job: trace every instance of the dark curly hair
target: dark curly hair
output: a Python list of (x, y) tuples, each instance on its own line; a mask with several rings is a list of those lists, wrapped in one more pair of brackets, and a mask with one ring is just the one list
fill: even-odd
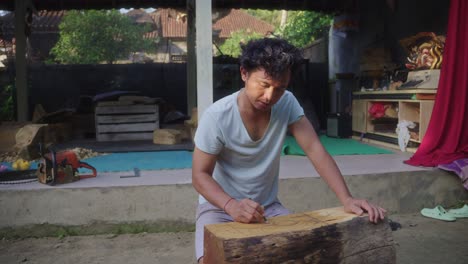
[(240, 61), (240, 66), (250, 72), (257, 69), (264, 69), (267, 75), (273, 78), (278, 77), (286, 71), (290, 69), (292, 74), (295, 72), (303, 58), (300, 50), (283, 39), (277, 38), (265, 38), (261, 39), (251, 40), (246, 44), (241, 44), (242, 53), (239, 59)]

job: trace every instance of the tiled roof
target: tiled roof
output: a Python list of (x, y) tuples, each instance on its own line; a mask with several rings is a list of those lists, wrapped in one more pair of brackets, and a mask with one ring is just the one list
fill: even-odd
[(231, 9), (230, 13), (224, 17), (216, 21), (213, 26), (213, 30), (220, 30), (219, 38), (229, 38), (231, 35), (231, 33), (241, 30), (245, 30), (255, 32), (265, 36), (266, 35), (274, 31), (274, 26), (271, 25), (250, 15), (245, 12), (238, 9)]
[(15, 52), (15, 48), (14, 44), (10, 41), (2, 39), (0, 39), (0, 68), (5, 67), (1, 61), (8, 58), (10, 56), (14, 56)]
[[(216, 21), (213, 25), (213, 30), (220, 31), (219, 38), (226, 38), (230, 37), (231, 33), (240, 30), (248, 30), (259, 33), (263, 35), (266, 35), (274, 30), (273, 26), (250, 15), (243, 11), (236, 9), (231, 9), (227, 15)], [(171, 12), (170, 9), (159, 9), (150, 14), (156, 23), (160, 22), (162, 37), (167, 38), (182, 38), (187, 36), (187, 21), (177, 16), (177, 12)]]
[[(41, 10), (37, 14), (33, 14), (32, 31), (35, 32), (58, 32), (59, 30), (58, 26), (60, 23), (66, 11), (51, 11)], [(10, 13), (0, 18), (1, 31), (6, 34), (14, 34), (14, 13)]]
[(143, 37), (146, 39), (155, 39), (159, 36), (158, 31), (153, 31), (145, 33)]
[(173, 9), (162, 9), (160, 8), (150, 14), (153, 19), (156, 23), (160, 25), (160, 29), (162, 37), (167, 38), (173, 38), (186, 37), (187, 33), (187, 21), (181, 19), (177, 17), (177, 12)]
[(0, 39), (0, 49), (4, 49), (5, 47), (7, 48), (12, 47), (13, 43), (10, 41), (2, 39)]
[(134, 9), (126, 13), (127, 16), (131, 18), (134, 22), (139, 23), (143, 23), (154, 24), (154, 22), (151, 16), (143, 10), (141, 9)]

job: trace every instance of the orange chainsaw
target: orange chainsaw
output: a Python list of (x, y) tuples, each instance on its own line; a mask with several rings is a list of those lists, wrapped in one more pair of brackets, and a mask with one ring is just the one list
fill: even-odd
[[(61, 151), (57, 153), (52, 150), (48, 154), (42, 155), (42, 159), (38, 166), (37, 172), (36, 172), (39, 182), (50, 185), (61, 184), (73, 182), (82, 179), (96, 177), (97, 173), (96, 169), (92, 166), (84, 162), (79, 161), (76, 155), (73, 151)], [(85, 175), (83, 174), (79, 174), (78, 169), (80, 168), (86, 168), (92, 170), (92, 174)]]

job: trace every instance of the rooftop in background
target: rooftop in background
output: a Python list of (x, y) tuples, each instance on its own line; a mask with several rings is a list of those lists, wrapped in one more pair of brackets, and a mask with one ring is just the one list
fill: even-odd
[[(36, 10), (60, 10), (85, 9), (140, 8), (177, 8), (186, 9), (187, 4), (187, 0), (91, 0), (30, 0), (34, 3)], [(354, 1), (342, 0), (255, 0), (212, 0), (214, 8), (229, 8), (260, 9), (279, 10), (283, 9), (288, 10), (311, 10), (329, 12), (340, 10), (348, 3)], [(0, 10), (14, 10), (15, 0), (5, 0), (0, 2)]]
[[(218, 12), (220, 17), (217, 20), (213, 21), (213, 30), (219, 33), (218, 38), (229, 38), (233, 32), (238, 31), (243, 29), (252, 31), (264, 35), (274, 31), (274, 27), (271, 25), (259, 19), (252, 16), (241, 10), (236, 9), (232, 9), (225, 12)], [(185, 38), (187, 34), (187, 22), (184, 17), (186, 13), (179, 12), (173, 9), (159, 9), (150, 14), (155, 22), (160, 25), (162, 37), (169, 38)]]
[[(180, 11), (175, 9), (167, 8), (161, 8), (151, 13), (147, 13), (142, 9), (134, 9), (126, 13), (135, 23), (148, 24), (154, 30), (144, 35), (148, 38), (154, 38), (161, 34), (161, 37), (170, 38), (185, 38), (187, 34), (187, 28), (186, 13)], [(265, 35), (274, 30), (273, 26), (259, 19), (252, 16), (241, 10), (232, 9), (215, 13), (220, 17), (213, 22), (213, 30), (219, 33), (218, 38), (229, 38), (231, 33), (242, 29), (249, 30)], [(58, 26), (67, 11), (47, 11), (43, 10), (33, 15), (32, 32), (59, 32)], [(2, 34), (8, 36), (13, 36), (15, 24), (14, 19), (14, 13), (10, 13), (0, 18), (0, 25), (2, 29)]]
[[(33, 14), (32, 29), (33, 32), (58, 32), (59, 30), (58, 26), (62, 19), (66, 11), (48, 11), (42, 10), (35, 14)], [(14, 17), (14, 13), (8, 13), (0, 18), (0, 25), (2, 29), (2, 33), (6, 35), (10, 34), (13, 35), (14, 33), (15, 24)]]

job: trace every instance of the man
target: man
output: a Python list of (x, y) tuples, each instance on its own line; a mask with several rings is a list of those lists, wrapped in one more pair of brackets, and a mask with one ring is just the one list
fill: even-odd
[(303, 110), (292, 93), (286, 90), (291, 77), (302, 59), (300, 50), (281, 39), (266, 38), (251, 41), (242, 47), (242, 54), (240, 58), (240, 73), (245, 85), (241, 90), (214, 103), (204, 112), (197, 129), (195, 137), (195, 148), (193, 156), (192, 181), (193, 185), (200, 195), (197, 211), (196, 238), (196, 256), (199, 263), (203, 263), (203, 229), (206, 224), (234, 221), (246, 223), (262, 223), (266, 217), (289, 214), (288, 210), (282, 206), (277, 197), (280, 153), (287, 130), (293, 135), (317, 171), (335, 193), (346, 211), (361, 215), (365, 210), (369, 215), (369, 220), (375, 223), (384, 218), (385, 210), (366, 201), (352, 197), (335, 162), (321, 144), (312, 126), (305, 116)]

